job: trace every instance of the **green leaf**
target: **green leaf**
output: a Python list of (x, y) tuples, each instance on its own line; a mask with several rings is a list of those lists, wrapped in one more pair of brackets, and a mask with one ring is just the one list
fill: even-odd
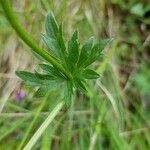
[(49, 90), (48, 86), (43, 86), (45, 87), (41, 87), (35, 92), (34, 96), (37, 97), (44, 97)]
[(68, 43), (68, 53), (71, 48), (74, 42), (78, 40), (78, 31), (76, 30), (73, 34), (71, 39)]
[(20, 77), (22, 80), (32, 82), (37, 82), (38, 80), (34, 73), (32, 73), (24, 71), (16, 71), (16, 75)]
[(59, 52), (59, 53), (61, 60), (65, 61), (66, 55), (67, 55), (66, 48), (63, 37), (63, 26), (62, 23), (59, 27), (59, 31), (56, 38), (59, 46), (60, 47)]
[(84, 66), (85, 63), (89, 57), (91, 53), (91, 48), (92, 50), (94, 38), (92, 37), (88, 39), (83, 46), (81, 50), (81, 51), (78, 63), (78, 67), (80, 67)]
[(58, 78), (54, 75), (52, 73), (51, 75), (49, 74), (41, 74), (37, 72), (35, 72), (35, 77), (36, 75), (37, 79), (41, 80), (45, 80), (43, 81), (48, 80), (54, 80)]
[(57, 76), (56, 69), (52, 66), (48, 64), (39, 64), (40, 68), (47, 74), (53, 76)]
[(46, 31), (47, 35), (45, 36), (43, 36), (43, 40), (49, 49), (49, 51), (53, 53), (55, 57), (56, 56), (60, 58), (58, 59), (65, 60), (65, 58), (67, 54), (65, 45), (63, 37), (63, 27), (62, 23), (58, 28), (58, 26), (53, 14), (51, 13), (50, 12), (47, 16), (45, 28), (46, 28)]
[(60, 81), (59, 79), (56, 80), (57, 79), (53, 77), (55, 76), (48, 75), (44, 75), (36, 73), (32, 73), (24, 71), (16, 71), (16, 75), (18, 76), (23, 80), (24, 80), (26, 85), (35, 86), (45, 85), (49, 85), (53, 83), (52, 81), (55, 79), (56, 81), (55, 82), (57, 81), (61, 82)]
[[(34, 73), (32, 73), (24, 71), (16, 71), (16, 75), (22, 79), (25, 83), (26, 85), (31, 86), (38, 86), (42, 84), (42, 82), (44, 81), (39, 80)], [(44, 82), (43, 84), (46, 84), (48, 82)]]
[(67, 60), (68, 68), (72, 71), (73, 71), (76, 64), (79, 58), (79, 48), (78, 37), (78, 33), (79, 32), (75, 31), (71, 39), (68, 43), (68, 62)]
[(71, 45), (69, 50), (67, 51), (69, 51), (69, 55), (68, 59), (71, 60), (72, 63), (75, 64), (77, 63), (79, 56), (79, 45), (77, 41), (74, 41), (72, 45)]
[(57, 40), (61, 49), (61, 51), (63, 55), (64, 58), (65, 56), (67, 53), (66, 54), (66, 49), (63, 37), (63, 25), (62, 23), (59, 27), (59, 34), (57, 36)]
[(106, 46), (112, 42), (112, 39), (105, 39), (103, 40), (102, 40), (98, 42), (95, 44), (94, 45), (92, 49), (92, 51), (90, 55), (88, 60), (85, 62), (85, 67), (86, 67), (91, 64), (95, 61), (100, 58), (101, 55), (102, 57), (102, 51)]
[[(63, 25), (61, 24), (58, 26), (54, 16), (52, 12), (50, 12), (47, 16), (45, 26), (46, 30), (46, 34), (41, 36), (44, 42), (48, 48), (48, 52), (57, 60), (57, 64), (60, 63), (60, 68), (58, 64), (57, 67), (47, 64), (41, 64), (39, 65), (43, 71), (42, 73), (37, 73), (39, 72), (32, 73), (24, 71), (17, 71), (16, 74), (25, 81), (26, 84), (33, 86), (38, 86), (38, 90), (34, 95), (39, 97), (44, 96), (50, 90), (58, 85), (63, 85), (62, 83), (64, 83), (64, 92), (63, 94), (64, 100), (67, 105), (70, 105), (73, 92), (73, 87), (77, 88), (83, 92), (85, 93), (87, 92), (86, 88), (87, 84), (86, 83), (86, 79), (95, 79), (99, 78), (99, 74), (98, 74), (93, 70), (89, 69), (85, 69), (87, 66), (91, 64), (102, 56), (102, 51), (105, 47), (106, 45), (110, 43), (111, 39), (108, 39), (102, 40), (98, 42), (94, 42), (94, 38), (92, 37), (87, 40), (81, 47), (81, 52), (80, 49), (80, 45), (79, 40), (78, 33), (76, 30), (73, 34), (71, 38), (68, 42), (68, 46), (67, 49), (64, 41), (63, 34)], [(61, 69), (62, 65), (64, 67)]]
[(65, 75), (62, 74), (57, 68), (53, 68), (53, 67), (47, 64), (39, 64), (40, 67), (45, 71), (47, 72), (45, 73), (49, 73), (48, 74), (56, 76), (58, 79), (66, 79)]
[(61, 83), (57, 81), (53, 81), (49, 83), (49, 85), (42, 86), (38, 88), (39, 89), (35, 92), (34, 96), (37, 97), (44, 97), (47, 93), (48, 92), (52, 91), (53, 90), (59, 86), (60, 84)]
[(85, 80), (83, 80), (81, 81), (80, 79), (76, 78), (74, 82), (75, 87), (82, 91), (82, 92), (86, 93), (87, 91), (86, 86), (85, 86), (83, 81)]
[(51, 38), (56, 39), (58, 31), (58, 26), (54, 16), (52, 12), (50, 11), (47, 16), (46, 19), (45, 27), (47, 35)]
[(55, 69), (53, 68), (54, 67), (47, 64), (39, 64), (40, 68), (41, 68), (47, 73), (51, 75), (55, 75)]
[(58, 43), (56, 39), (51, 38), (46, 35), (42, 34), (42, 39), (46, 46), (47, 46), (48, 50), (52, 55), (56, 57), (61, 58), (60, 49), (59, 43)]
[(71, 81), (66, 81), (65, 83), (64, 96), (64, 100), (66, 105), (69, 106), (70, 106), (73, 92), (73, 85)]
[(99, 74), (94, 71), (90, 69), (86, 69), (79, 75), (83, 78), (88, 79), (96, 79), (100, 77)]

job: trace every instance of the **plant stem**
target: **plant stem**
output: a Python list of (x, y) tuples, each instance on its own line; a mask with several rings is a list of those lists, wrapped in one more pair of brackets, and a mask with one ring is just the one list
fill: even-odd
[(49, 93), (48, 93), (44, 99), (43, 98), (42, 102), (36, 112), (33, 119), (32, 120), (24, 135), (22, 140), (21, 141), (20, 145), (18, 146), (18, 150), (21, 150), (29, 135), (32, 130), (32, 129), (34, 126), (39, 116), (39, 115), (45, 104), (47, 99), (48, 99)]
[(25, 147), (24, 146), (23, 150), (31, 150), (34, 145), (38, 140), (40, 137), (44, 132), (49, 125), (58, 113), (63, 106), (64, 105), (64, 101), (60, 101), (55, 107), (49, 115), (42, 124), (32, 137)]
[(41, 56), (55, 67), (57, 68), (69, 78), (67, 79), (71, 79), (73, 78), (71, 74), (68, 72), (66, 70), (63, 66), (56, 58), (51, 55), (45, 50), (44, 50), (38, 46), (35, 42), (30, 36), (22, 27), (19, 23), (14, 13), (13, 12), (9, 2), (9, 0), (0, 0), (0, 2), (4, 11), (5, 14), (7, 18), (11, 25), (17, 33), (20, 38), (30, 47), (31, 47), (32, 50)]

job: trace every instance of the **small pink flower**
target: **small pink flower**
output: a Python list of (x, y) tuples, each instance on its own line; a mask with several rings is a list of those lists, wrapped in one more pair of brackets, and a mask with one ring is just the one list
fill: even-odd
[(18, 90), (16, 94), (15, 99), (17, 102), (21, 100), (21, 99), (25, 97), (25, 92), (22, 90)]

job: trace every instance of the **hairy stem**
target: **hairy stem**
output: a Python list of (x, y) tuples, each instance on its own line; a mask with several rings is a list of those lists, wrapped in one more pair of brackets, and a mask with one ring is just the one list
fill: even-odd
[(68, 79), (72, 79), (73, 78), (71, 74), (68, 72), (66, 70), (60, 62), (46, 51), (47, 50), (44, 50), (38, 46), (35, 42), (30, 36), (22, 27), (19, 23), (14, 13), (13, 12), (9, 2), (9, 0), (0, 0), (0, 2), (4, 11), (5, 14), (7, 18), (11, 25), (17, 33), (20, 38), (30, 47), (31, 47), (32, 50), (41, 56), (55, 67), (59, 69), (60, 71), (66, 75)]

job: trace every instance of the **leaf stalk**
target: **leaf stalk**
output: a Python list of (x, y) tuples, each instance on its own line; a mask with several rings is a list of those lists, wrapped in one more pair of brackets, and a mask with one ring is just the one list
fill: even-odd
[(67, 78), (71, 80), (72, 78), (73, 80), (73, 78), (70, 72), (66, 71), (68, 70), (64, 68), (61, 62), (54, 57), (45, 50), (39, 47), (36, 43), (26, 31), (22, 28), (21, 23), (20, 25), (14, 13), (10, 4), (9, 0), (0, 0), (0, 3), (4, 11), (5, 15), (7, 18), (7, 19), (11, 25), (18, 35), (31, 49), (42, 57), (50, 63), (55, 67), (59, 69), (63, 74), (66, 74), (64, 75), (68, 77)]

